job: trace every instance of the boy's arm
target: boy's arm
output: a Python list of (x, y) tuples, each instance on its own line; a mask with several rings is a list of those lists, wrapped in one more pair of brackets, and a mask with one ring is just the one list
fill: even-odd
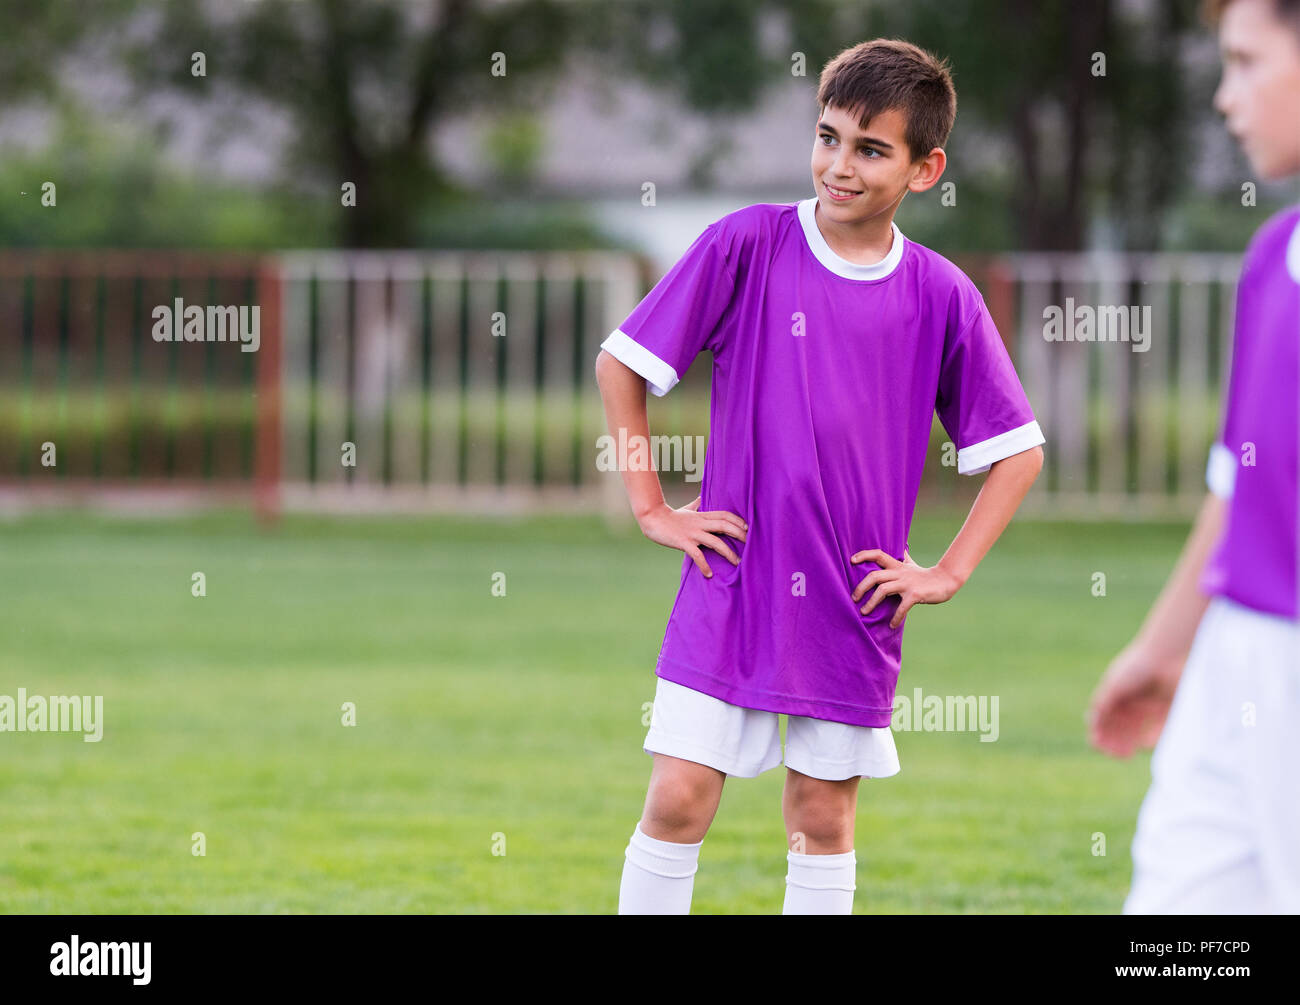
[(994, 462), (963, 526), (936, 566), (925, 568), (913, 563), (908, 555), (902, 562), (878, 549), (863, 551), (852, 556), (851, 562), (872, 561), (884, 567), (866, 576), (853, 592), (854, 603), (860, 602), (868, 590), (875, 589), (870, 600), (861, 608), (863, 614), (869, 613), (886, 595), (899, 594), (901, 602), (890, 623), (891, 628), (898, 628), (911, 607), (917, 603), (936, 604), (949, 600), (966, 581), (1008, 524), (1043, 466), (1043, 452), (1040, 445)]
[(1200, 621), (1210, 601), (1199, 589), (1200, 576), (1224, 526), (1227, 501), (1214, 493), (1207, 495), (1182, 553), (1174, 569), (1136, 636), (1111, 663), (1092, 696), (1088, 714), (1089, 739), (1095, 748), (1116, 756), (1130, 756), (1139, 745), (1149, 747), (1158, 739)]
[[(712, 578), (712, 571), (699, 548), (706, 546), (717, 551), (737, 566), (740, 560), (717, 534), (728, 534), (744, 542), (748, 525), (740, 516), (726, 511), (698, 512), (699, 497), (680, 509), (668, 507), (657, 472), (651, 462), (643, 471), (629, 463), (623, 445), (632, 451), (638, 443), (646, 445), (644, 457), (652, 458), (646, 401), (646, 379), (603, 349), (597, 357), (596, 373), (610, 433), (619, 451), (617, 463), (625, 484), (633, 512), (644, 535), (657, 543), (687, 552), (706, 578)], [(619, 430), (625, 430), (625, 437), (620, 439)]]

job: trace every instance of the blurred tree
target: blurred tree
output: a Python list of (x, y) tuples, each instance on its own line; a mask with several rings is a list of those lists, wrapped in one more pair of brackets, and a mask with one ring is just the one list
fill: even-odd
[(1162, 220), (1187, 187), (1190, 159), (1185, 156), (1191, 123), (1207, 109), (1204, 87), (1189, 88), (1181, 52), (1190, 36), (1206, 30), (1193, 20), (1193, 6), (1177, 0), (1153, 0), (1144, 8), (1101, 0), (1078, 4), (1063, 0), (1009, 0), (991, 17), (988, 0), (912, 0), (907, 4), (877, 8), (862, 37), (892, 32), (949, 57), (954, 67), (959, 109), (971, 109), (981, 124), (1009, 142), (1015, 158), (1007, 191), (1017, 248), (1075, 250), (1087, 244), (1089, 219), (1106, 211), (1123, 248), (1148, 249), (1159, 246)]
[[(172, 0), (149, 38), (135, 48), (132, 59), (141, 84), (149, 88), (168, 84), (193, 93), (241, 94), (287, 111), (295, 133), (287, 169), (297, 179), (318, 182), (334, 193), (342, 242), (359, 247), (410, 243), (416, 210), (450, 191), (449, 183), (430, 158), (429, 139), (436, 121), (472, 105), (536, 102), (541, 81), (558, 67), (574, 17), (569, 5), (555, 0), (533, 0), (485, 5), (459, 0), (423, 4), (357, 2), (353, 0), (266, 0), (222, 9), (198, 0)], [(343, 208), (340, 187), (349, 182), (356, 186), (356, 208)], [(205, 53), (206, 76), (192, 74), (191, 53)], [(506, 53), (505, 75), (493, 76), (493, 53)]]
[(135, 5), (131, 0), (58, 0), (54, 2), (29, 4), (8, 0), (0, 4), (0, 107), (11, 106), (33, 99), (56, 101), (63, 96), (59, 74), (67, 68), (63, 60), (89, 36), (117, 21)]
[[(293, 131), (282, 180), (314, 220), (300, 235), (329, 232), (349, 246), (401, 246), (457, 238), (444, 221), (468, 219), (508, 244), (522, 209), (498, 200), (476, 205), (472, 193), (460, 192), (433, 157), (432, 138), (440, 123), (469, 111), (484, 116), (491, 152), (481, 156), (484, 188), (506, 180), (524, 190), (539, 152), (539, 130), (518, 125), (540, 117), (552, 85), (577, 57), (593, 62), (609, 78), (646, 81), (668, 108), (684, 107), (709, 119), (708, 140), (689, 156), (692, 181), (707, 186), (765, 89), (790, 80), (792, 55), (802, 54), (810, 90), (826, 60), (847, 45), (875, 36), (906, 37), (951, 59), (959, 92), (958, 128), (1004, 156), (989, 171), (954, 162), (950, 178), (962, 180), (961, 217), (934, 213), (933, 198), (908, 209), (927, 227), (942, 225), (949, 247), (1081, 248), (1102, 215), (1124, 248), (1157, 248), (1166, 238), (1171, 208), (1188, 197), (1190, 130), (1206, 121), (1211, 84), (1180, 57), (1190, 38), (1205, 35), (1184, 0), (1072, 3), (1061, 0), (911, 0), (872, 4), (811, 0), (267, 0), (224, 4), (203, 0), (52, 0), (39, 4), (0, 3), (0, 105), (61, 98), (59, 83), (67, 57), (83, 45), (101, 59), (124, 37), (140, 89), (140, 107), (168, 107), (160, 92), (170, 89), (213, 100), (204, 116), (218, 123), (233, 109), (274, 109)], [(529, 224), (527, 242), (545, 241), (555, 222), (538, 218)], [(341, 186), (350, 181), (358, 188), (356, 209), (341, 206)], [(205, 54), (206, 76), (191, 73), (194, 52)], [(39, 243), (44, 230), (31, 220), (24, 239)], [(505, 54), (505, 76), (492, 74), (496, 53)], [(1105, 75), (1094, 73), (1098, 52), (1105, 57)]]
[[(610, 74), (637, 74), (696, 110), (713, 114), (720, 138), (711, 142), (693, 176), (706, 179), (713, 159), (726, 152), (727, 115), (752, 107), (766, 84), (790, 72), (790, 54), (802, 51), (813, 88), (824, 63), (843, 48), (872, 37), (902, 37), (950, 59), (959, 96), (959, 123), (982, 130), (1014, 156), (1004, 174), (975, 178), (952, 164), (968, 196), (962, 218), (973, 222), (963, 233), (946, 220), (948, 243), (989, 250), (1001, 245), (1027, 249), (1078, 249), (1088, 244), (1090, 223), (1105, 214), (1121, 246), (1135, 250), (1159, 247), (1170, 208), (1187, 193), (1191, 158), (1187, 156), (1191, 129), (1206, 116), (1211, 85), (1190, 72), (1182, 54), (1190, 39), (1205, 32), (1184, 0), (1154, 0), (1143, 6), (1100, 0), (1080, 4), (1063, 0), (911, 0), (872, 4), (785, 2), (749, 3), (739, 0), (628, 0), (603, 6), (596, 23), (596, 51), (608, 54)], [(1002, 239), (990, 227), (986, 206), (972, 207), (972, 197), (993, 204)]]
[[(261, 0), (232, 11), (195, 0), (172, 0), (131, 57), (140, 83), (147, 90), (169, 85), (193, 94), (241, 93), (287, 111), (296, 130), (288, 170), (338, 192), (345, 181), (357, 185), (357, 209), (338, 208), (342, 242), (357, 247), (407, 245), (419, 241), (419, 209), (452, 199), (456, 190), (433, 159), (429, 140), (439, 120), (477, 108), (506, 123), (537, 112), (570, 56), (579, 52), (608, 61), (607, 71), (620, 77), (639, 76), (697, 110), (719, 115), (754, 106), (764, 87), (789, 74), (789, 47), (820, 35), (832, 5), (824, 0), (672, 0), (667, 5), (643, 0), (607, 4), (593, 0), (432, 0), (426, 3), (375, 3), (362, 0)], [(502, 158), (536, 156), (536, 144), (523, 134), (519, 147), (485, 159), (485, 181), (519, 176)], [(786, 37), (765, 57), (759, 35), (773, 16), (785, 23)], [(193, 52), (206, 56), (206, 76), (192, 75)], [(504, 76), (492, 74), (497, 53), (504, 54)]]

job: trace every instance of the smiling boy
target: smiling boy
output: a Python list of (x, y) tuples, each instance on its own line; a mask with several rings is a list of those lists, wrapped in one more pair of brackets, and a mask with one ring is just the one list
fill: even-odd
[[(1090, 710), (1090, 740), (1098, 749), (1121, 758), (1155, 742), (1150, 788), (1142, 804), (1132, 848), (1133, 878), (1124, 913), (1300, 913), (1300, 626), (1297, 590), (1300, 448), (1300, 204), (1265, 220), (1248, 247), (1238, 283), (1231, 370), (1221, 432), (1209, 455), (1206, 497), (1181, 558), (1135, 639), (1112, 662), (1094, 692)], [(1209, 0), (1209, 20), (1218, 22), (1224, 73), (1213, 102), (1260, 177), (1276, 180), (1300, 174), (1300, 0)]]
[[(1010, 520), (1041, 467), (1043, 436), (985, 304), (974, 284), (947, 259), (903, 237), (893, 218), (906, 192), (926, 192), (942, 175), (957, 102), (947, 65), (913, 44), (877, 39), (846, 50), (827, 64), (820, 78), (811, 168), (816, 195), (797, 203), (751, 205), (712, 223), (602, 346), (596, 370), (611, 434), (620, 442), (649, 436), (645, 393), (667, 394), (703, 348), (713, 352), (711, 428), (699, 499), (677, 510), (667, 505), (656, 472), (619, 462), (633, 511), (648, 539), (684, 551), (679, 589), (656, 664), (657, 689), (644, 750), (655, 758), (644, 809), (626, 850), (619, 913), (688, 913), (700, 849), (728, 775), (750, 778), (782, 763), (778, 715), (788, 715), (783, 810), (789, 844), (784, 914), (851, 913), (855, 880), (854, 826), (859, 779), (898, 773), (891, 722), (905, 616), (913, 605), (946, 602), (963, 585)], [(990, 472), (959, 534), (935, 566), (918, 566), (907, 553), (907, 538), (936, 410), (957, 447), (959, 473)]]

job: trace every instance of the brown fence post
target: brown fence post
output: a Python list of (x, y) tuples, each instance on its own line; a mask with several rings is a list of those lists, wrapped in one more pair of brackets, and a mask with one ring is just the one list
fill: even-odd
[(274, 524), (279, 517), (282, 467), (281, 444), (282, 410), (282, 311), (283, 278), (278, 263), (263, 260), (258, 270), (258, 301), (261, 307), (262, 322), (257, 369), (257, 421), (254, 494), (257, 520), (264, 525)]
[(989, 265), (988, 270), (989, 297), (987, 305), (991, 316), (1013, 362), (1016, 356), (1017, 339), (1015, 300), (1015, 277), (1004, 261), (995, 258)]

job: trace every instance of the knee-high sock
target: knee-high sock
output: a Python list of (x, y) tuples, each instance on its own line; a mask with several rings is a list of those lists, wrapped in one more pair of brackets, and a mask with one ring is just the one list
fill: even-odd
[(641, 829), (639, 820), (626, 850), (619, 897), (618, 914), (689, 914), (701, 842), (691, 844), (666, 842), (646, 835)]
[(839, 854), (811, 855), (787, 852), (788, 869), (783, 914), (851, 914), (855, 887), (856, 861), (855, 850)]

